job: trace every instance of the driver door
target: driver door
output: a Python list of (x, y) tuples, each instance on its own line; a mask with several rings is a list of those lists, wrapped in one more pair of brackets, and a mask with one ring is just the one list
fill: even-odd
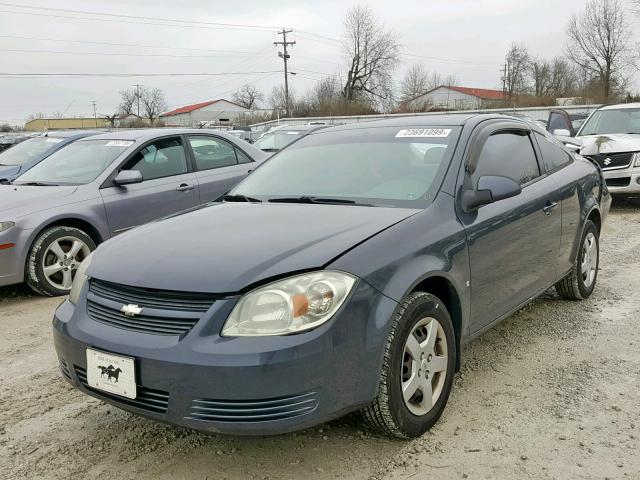
[(556, 278), (555, 266), (560, 244), (561, 218), (559, 192), (553, 179), (547, 175), (542, 175), (536, 152), (528, 130), (524, 128), (520, 130), (499, 130), (488, 136), (481, 148), (475, 169), (470, 178), (474, 189), (480, 177), (487, 175), (506, 176), (518, 182), (523, 190), (519, 195), (482, 206), (474, 212), (459, 214), (466, 231), (470, 261), (471, 334), (478, 332), (491, 324), (552, 284)]
[(113, 184), (101, 189), (101, 193), (106, 211), (111, 233), (114, 235), (149, 222), (196, 206), (200, 203), (197, 179), (189, 167), (185, 150), (181, 137), (166, 137), (146, 144), (129, 158), (115, 174), (122, 170), (137, 170), (141, 172), (143, 180), (141, 183), (120, 186)]

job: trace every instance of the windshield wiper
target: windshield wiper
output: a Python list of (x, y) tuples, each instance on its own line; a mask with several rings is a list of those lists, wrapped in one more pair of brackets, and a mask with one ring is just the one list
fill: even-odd
[(18, 183), (12, 182), (13, 185), (20, 186), (59, 186), (58, 184), (45, 182), (37, 182), (33, 181), (35, 182), (30, 182)]
[(299, 197), (284, 197), (272, 198), (268, 199), (268, 202), (277, 203), (294, 203), (317, 204), (338, 204), (366, 206), (371, 206), (373, 205), (359, 203), (353, 200), (340, 198), (319, 197), (311, 196), (301, 196)]
[(226, 195), (222, 197), (224, 201), (233, 202), (241, 202), (258, 203), (262, 203), (262, 201), (256, 198), (243, 195)]

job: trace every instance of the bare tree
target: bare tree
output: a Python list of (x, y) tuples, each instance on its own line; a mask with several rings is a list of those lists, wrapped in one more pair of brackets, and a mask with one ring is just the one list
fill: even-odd
[(541, 97), (546, 96), (549, 94), (551, 87), (551, 65), (547, 60), (541, 59), (535, 59), (530, 62), (529, 68), (531, 73), (533, 92), (536, 97)]
[(505, 89), (507, 97), (510, 100), (522, 93), (526, 90), (527, 71), (529, 70), (530, 58), (528, 51), (524, 45), (513, 43), (510, 47), (505, 57), (506, 69), (504, 80)]
[(624, 70), (632, 58), (632, 45), (629, 39), (631, 33), (621, 0), (589, 0), (584, 11), (581, 15), (572, 15), (567, 29), (568, 40), (567, 45), (567, 55), (574, 63), (600, 81), (601, 85), (601, 93), (604, 100), (608, 100), (614, 87), (624, 82)]
[(161, 113), (167, 109), (167, 103), (163, 91), (157, 88), (148, 89), (143, 87), (139, 90), (141, 105), (146, 116), (152, 125)]
[(403, 79), (400, 86), (400, 100), (404, 102), (417, 97), (440, 86), (454, 86), (458, 83), (455, 75), (450, 75), (443, 77), (439, 72), (428, 72), (422, 64), (417, 63), (410, 66)]
[(138, 98), (138, 91), (134, 89), (124, 89), (119, 92), (121, 99), (118, 109), (120, 113), (125, 115), (132, 114), (134, 110), (134, 106), (137, 104)]
[(264, 95), (254, 86), (250, 84), (243, 84), (232, 96), (232, 100), (237, 104), (247, 109), (252, 110), (258, 108), (260, 104), (264, 101)]
[(111, 115), (105, 115), (105, 117), (109, 123), (111, 128), (115, 128), (116, 124), (116, 120), (117, 120), (120, 114), (116, 112)]
[[(286, 98), (285, 89), (283, 85), (279, 86), (273, 87), (268, 100), (269, 105), (273, 110), (278, 111), (286, 111)], [(296, 102), (295, 98), (295, 94), (292, 88), (290, 86), (289, 91), (289, 102), (290, 110), (294, 109)]]
[(343, 43), (344, 53), (348, 61), (347, 78), (342, 91), (343, 97), (348, 101), (368, 99), (373, 102), (389, 99), (392, 95), (392, 74), (398, 62), (399, 54), (399, 44), (395, 33), (384, 28), (368, 6), (355, 5), (347, 14), (344, 24), (346, 30)]

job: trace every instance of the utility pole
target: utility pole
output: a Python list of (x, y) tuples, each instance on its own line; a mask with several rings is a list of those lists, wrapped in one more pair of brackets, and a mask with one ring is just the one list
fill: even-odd
[(287, 47), (295, 45), (296, 43), (295, 41), (291, 42), (287, 42), (286, 35), (292, 32), (291, 28), (288, 30), (283, 28), (282, 31), (276, 32), (280, 35), (283, 35), (283, 41), (279, 42), (274, 42), (274, 46), (283, 45), (283, 52), (278, 52), (278, 57), (283, 58), (284, 66), (285, 95), (285, 104), (286, 116), (289, 117), (289, 99), (288, 76), (288, 60), (290, 56), (287, 51)]
[(94, 115), (95, 127), (98, 128), (97, 116), (96, 107), (96, 102), (95, 100), (91, 101), (91, 102), (93, 106)]
[(502, 69), (500, 70), (502, 74), (503, 92), (503, 99), (506, 104), (507, 100), (507, 83), (509, 72), (509, 66), (508, 61), (504, 64)]
[(140, 97), (139, 88), (143, 86), (144, 85), (139, 84), (135, 84), (134, 87), (136, 87), (136, 91), (137, 107), (137, 115), (139, 118), (140, 114)]

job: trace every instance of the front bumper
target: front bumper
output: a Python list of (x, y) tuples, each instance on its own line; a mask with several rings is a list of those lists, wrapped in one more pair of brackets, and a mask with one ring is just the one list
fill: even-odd
[(604, 170), (603, 173), (609, 190), (612, 195), (628, 194), (631, 195), (640, 195), (640, 167), (611, 170)]
[(14, 244), (12, 248), (0, 249), (0, 286), (15, 284), (20, 283), (24, 281), (24, 275), (26, 258), (31, 242), (31, 237), (34, 231), (30, 229), (21, 229), (15, 226), (0, 233), (0, 245), (10, 244)]
[[(290, 336), (222, 338), (218, 334), (238, 298), (219, 299), (188, 333), (182, 337), (147, 334), (122, 329), (94, 321), (87, 314), (85, 290), (76, 308), (66, 300), (56, 311), (53, 322), (54, 341), (63, 376), (79, 390), (126, 410), (160, 421), (213, 432), (252, 435), (278, 434), (306, 428), (338, 417), (371, 402), (376, 394), (379, 372), (390, 319), (397, 304), (360, 279), (351, 295), (332, 320), (312, 331)], [(131, 400), (91, 389), (86, 384), (86, 347), (135, 358), (138, 398)]]

